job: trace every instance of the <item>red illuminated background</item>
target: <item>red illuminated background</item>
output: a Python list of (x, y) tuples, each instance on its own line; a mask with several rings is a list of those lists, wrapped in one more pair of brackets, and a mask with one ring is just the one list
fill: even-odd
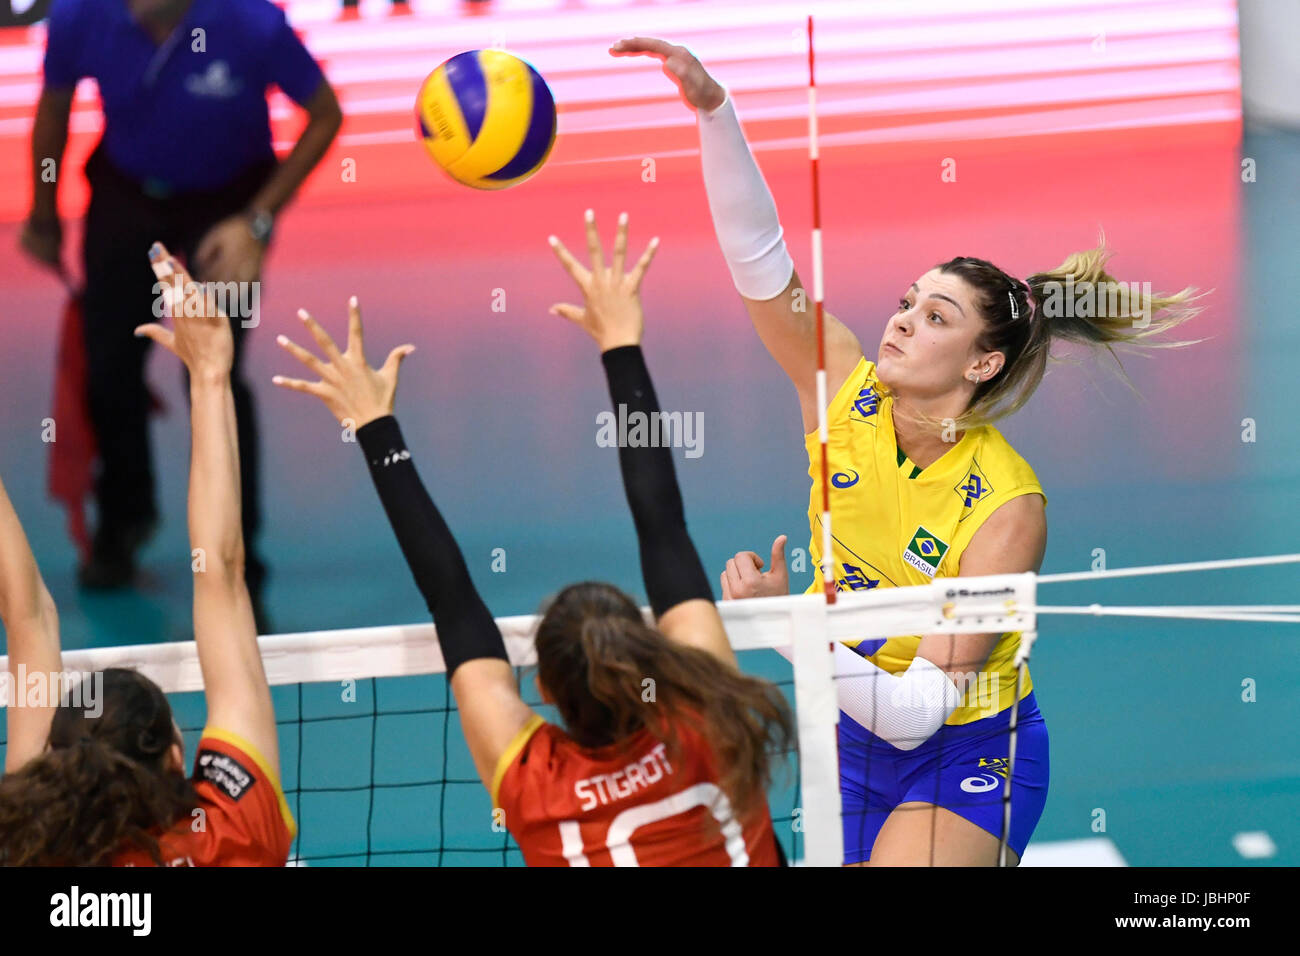
[[(764, 553), (777, 532), (805, 544), (807, 481), (794, 394), (754, 336), (717, 250), (698, 169), (695, 121), (655, 62), (610, 58), (608, 44), (626, 34), (660, 35), (688, 45), (729, 88), (780, 209), (796, 264), (810, 278), (805, 15), (816, 13), (828, 305), (872, 351), (901, 291), (934, 263), (961, 254), (985, 256), (1018, 276), (1052, 267), (1105, 232), (1119, 279), (1212, 290), (1194, 331), (1206, 344), (1126, 362), (1136, 394), (1095, 358), (1055, 367), (1033, 402), (1003, 428), (1048, 489), (1051, 536), (1045, 571), (1087, 568), (1101, 547), (1112, 566), (1294, 550), (1294, 526), (1275, 476), (1296, 466), (1291, 451), (1243, 449), (1239, 423), (1245, 415), (1292, 430), (1261, 394), (1271, 339), (1241, 311), (1242, 134), (1236, 8), (1232, 0), (924, 0), (901, 2), (417, 2), (404, 17), (373, 1), (345, 22), (332, 2), (288, 3), (290, 18), (337, 88), (347, 120), (337, 141), (279, 225), (248, 365), (262, 406), (272, 613), (280, 631), (416, 621), (425, 618), (358, 461), (320, 408), (268, 385), (289, 364), (272, 343), (302, 305), (338, 328), (348, 294), (360, 295), (375, 352), (406, 340), (420, 347), (404, 370), (398, 412), (495, 614), (529, 613), (562, 582), (599, 577), (640, 592), (636, 554), (613, 459), (591, 441), (605, 397), (592, 344), (545, 310), (574, 294), (544, 243), (550, 232), (574, 242), (587, 206), (608, 225), (629, 210), (635, 244), (659, 234), (664, 244), (646, 282), (647, 350), (664, 406), (706, 412), (705, 455), (678, 463), (692, 528), (710, 570), (744, 547)], [(1211, 738), (1183, 723), (1188, 688), (1218, 678), (1228, 642), (1249, 672), (1295, 671), (1294, 656), (1220, 625), (1092, 623), (1045, 629), (1035, 656), (1035, 683), (1053, 735), (1053, 795), (1038, 836), (1046, 842), (1092, 837), (1090, 810), (1104, 800), (1125, 822), (1111, 843), (1131, 862), (1239, 863), (1226, 837), (1181, 804), (1227, 783), (1239, 789), (1231, 813), (1254, 813), (1272, 832), (1299, 835), (1282, 799), (1298, 768), (1278, 754), (1273, 731), (1298, 715), (1199, 701), (1196, 725), (1222, 728)], [(61, 605), (67, 646), (188, 638), (189, 581), (183, 500), (188, 441), (177, 369), (158, 355), (151, 371), (173, 410), (154, 429), (166, 526), (146, 555), (142, 593), (107, 597), (78, 594), (60, 512), (44, 498), (39, 422), (48, 414), (56, 316), (64, 295), (54, 281), (15, 253), (17, 224), (29, 202), (27, 141), (41, 76), (42, 28), (9, 29), (0, 45), (0, 247), (9, 250), (0, 283), (7, 347), (1, 355), (0, 464)], [(414, 137), (413, 98), (424, 75), (453, 53), (499, 45), (527, 59), (548, 79), (559, 107), (559, 138), (548, 165), (528, 184), (498, 193), (475, 193), (441, 176)], [(1189, 599), (1252, 602), (1279, 578), (1255, 575), (1061, 593), (1061, 603), (1131, 598), (1159, 604)], [(77, 96), (61, 208), (73, 224), (85, 204), (80, 165), (101, 129), (93, 83)], [(300, 123), (290, 102), (272, 93), (276, 141), (290, 144)], [(510, 555), (510, 574), (490, 575), (488, 554), (500, 546)]]

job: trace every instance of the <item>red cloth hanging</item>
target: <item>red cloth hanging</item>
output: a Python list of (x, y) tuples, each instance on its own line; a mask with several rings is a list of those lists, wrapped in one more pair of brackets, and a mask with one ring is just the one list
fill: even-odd
[(85, 499), (93, 489), (93, 470), (97, 449), (90, 417), (86, 383), (87, 370), (80, 294), (72, 294), (65, 305), (61, 321), (54, 382), (53, 415), (56, 431), (50, 454), (48, 476), (48, 493), (67, 509), (67, 531), (77, 547), (83, 561), (89, 557), (90, 544), (85, 515)]
[[(87, 381), (87, 367), (81, 293), (73, 292), (65, 305), (61, 321), (54, 379), (53, 415), (56, 431), (50, 454), (47, 485), (48, 494), (67, 509), (67, 530), (84, 563), (89, 557), (91, 543), (86, 521), (85, 502), (93, 490), (97, 447), (90, 414)], [(165, 413), (165, 403), (149, 388), (149, 414)]]

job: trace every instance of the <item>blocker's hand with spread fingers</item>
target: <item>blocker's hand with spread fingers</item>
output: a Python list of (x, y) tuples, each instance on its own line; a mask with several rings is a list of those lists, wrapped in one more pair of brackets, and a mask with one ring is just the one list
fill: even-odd
[(363, 331), (357, 299), (354, 295), (349, 301), (349, 323), (347, 349), (341, 353), (328, 333), (303, 309), (297, 313), (326, 357), (325, 361), (282, 335), (277, 337), (277, 343), (321, 378), (317, 383), (275, 375), (272, 380), (275, 385), (319, 397), (341, 425), (351, 423), (353, 429), (392, 414), (400, 364), (416, 347), (410, 344), (394, 347), (380, 369), (369, 368), (363, 349)]
[(639, 287), (659, 244), (658, 238), (653, 238), (640, 258), (629, 272), (624, 272), (627, 247), (627, 213), (621, 214), (614, 244), (612, 263), (606, 267), (593, 212), (588, 209), (585, 215), (590, 268), (583, 267), (554, 235), (548, 240), (558, 258), (583, 293), (584, 302), (581, 307), (566, 303), (552, 305), (550, 313), (568, 318), (591, 335), (603, 352), (622, 346), (640, 345), (644, 322), (639, 295)]
[(706, 70), (700, 62), (686, 47), (673, 44), (658, 38), (634, 37), (620, 40), (611, 46), (609, 52), (614, 56), (651, 56), (660, 59), (664, 74), (674, 81), (687, 105), (694, 109), (710, 112), (722, 105), (726, 97), (726, 91)]

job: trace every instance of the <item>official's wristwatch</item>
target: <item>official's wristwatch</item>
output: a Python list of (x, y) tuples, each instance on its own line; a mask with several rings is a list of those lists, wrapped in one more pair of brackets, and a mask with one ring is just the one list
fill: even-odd
[(273, 215), (265, 210), (257, 210), (249, 213), (249, 228), (252, 235), (257, 241), (265, 245), (270, 239), (274, 223)]

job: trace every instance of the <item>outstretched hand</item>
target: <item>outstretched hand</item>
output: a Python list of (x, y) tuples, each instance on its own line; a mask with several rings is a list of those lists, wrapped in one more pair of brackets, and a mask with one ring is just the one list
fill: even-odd
[(304, 310), (299, 310), (298, 315), (326, 357), (324, 362), (307, 349), (296, 344), (282, 334), (276, 342), (321, 379), (315, 382), (275, 375), (272, 383), (287, 389), (313, 395), (320, 399), (340, 423), (357, 429), (372, 421), (392, 414), (400, 364), (416, 347), (409, 344), (396, 347), (389, 354), (382, 367), (373, 370), (368, 364), (363, 349), (363, 331), (357, 298), (353, 296), (349, 302), (349, 321), (347, 349), (341, 353), (328, 333)]
[(639, 295), (639, 287), (659, 244), (658, 237), (653, 238), (630, 272), (624, 272), (627, 247), (627, 213), (621, 214), (613, 248), (613, 259), (609, 267), (605, 265), (600, 239), (592, 210), (587, 210), (585, 216), (590, 269), (583, 266), (563, 245), (557, 237), (551, 235), (548, 240), (558, 258), (583, 293), (584, 302), (581, 307), (566, 303), (553, 304), (549, 313), (568, 318), (591, 335), (603, 352), (622, 346), (641, 344), (644, 321)]
[(158, 282), (154, 285), (155, 294), (160, 296), (154, 314), (159, 317), (166, 315), (173, 319), (174, 331), (158, 323), (149, 323), (137, 327), (134, 332), (136, 336), (148, 338), (179, 357), (189, 370), (192, 379), (208, 380), (229, 376), (233, 361), (234, 345), (230, 321), (217, 305), (203, 284), (196, 283), (161, 243), (154, 243), (149, 250), (151, 264)]
[(658, 38), (634, 37), (619, 40), (610, 47), (609, 52), (614, 56), (651, 56), (660, 59), (664, 74), (675, 82), (683, 99), (691, 108), (710, 112), (722, 105), (726, 97), (726, 91), (705, 69), (698, 59), (684, 46), (676, 45)]

